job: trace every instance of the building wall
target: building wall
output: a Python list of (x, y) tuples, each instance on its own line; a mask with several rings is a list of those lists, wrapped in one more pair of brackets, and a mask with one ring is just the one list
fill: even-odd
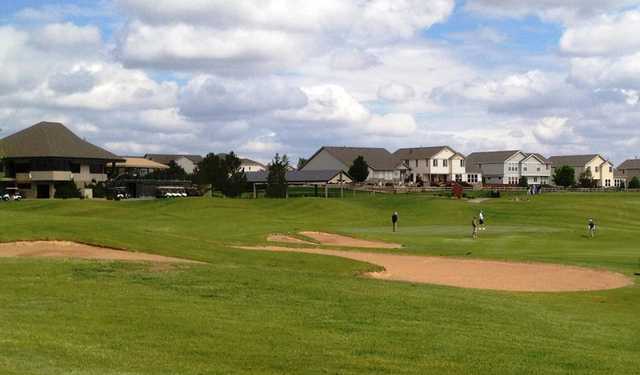
[(189, 174), (193, 174), (195, 169), (197, 165), (189, 159), (185, 157), (181, 157), (176, 160), (175, 161), (176, 164), (185, 170), (185, 172)]
[(620, 173), (622, 173), (627, 182), (631, 181), (634, 177), (636, 177), (640, 178), (640, 169), (619, 169)]

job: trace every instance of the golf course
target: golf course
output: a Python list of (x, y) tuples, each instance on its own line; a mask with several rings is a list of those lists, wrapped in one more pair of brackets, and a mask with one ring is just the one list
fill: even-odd
[[(0, 203), (0, 242), (57, 241), (146, 254), (142, 262), (119, 255), (109, 260), (38, 256), (2, 256), (0, 248), (0, 374), (141, 375), (151, 374), (640, 374), (640, 277), (634, 274), (640, 271), (640, 193), (555, 193), (518, 199), (510, 196), (478, 202), (428, 195), (359, 195), (340, 198), (250, 199), (200, 198), (134, 201), (32, 200)], [(563, 265), (620, 274), (630, 281), (626, 286), (605, 290), (561, 292), (533, 292), (470, 288), (368, 277), (385, 270), (379, 265), (328, 254), (339, 251), (485, 261)], [(270, 235), (293, 236), (303, 244), (277, 244), (284, 249), (305, 247), (305, 230), (337, 234), (364, 240), (398, 244), (401, 248), (354, 248), (311, 244), (312, 253), (258, 250), (275, 244), (266, 240)], [(471, 238), (471, 220), (483, 209), (487, 226), (476, 241)], [(594, 239), (587, 236), (587, 220), (592, 216), (599, 227)], [(390, 217), (395, 210), (400, 215), (398, 232), (392, 232)]]

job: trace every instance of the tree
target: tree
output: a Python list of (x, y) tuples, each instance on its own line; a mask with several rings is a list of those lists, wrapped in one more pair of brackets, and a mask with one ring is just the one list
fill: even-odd
[(521, 177), (519, 180), (519, 184), (518, 184), (520, 187), (527, 188), (529, 187), (529, 185), (526, 177)]
[(580, 186), (583, 188), (591, 188), (595, 187), (595, 182), (593, 179), (593, 177), (590, 169), (587, 169), (580, 175), (579, 180)]
[(349, 169), (348, 174), (352, 178), (354, 182), (358, 182), (359, 183), (363, 182), (368, 178), (369, 174), (369, 167), (366, 161), (363, 156), (358, 156), (353, 162), (353, 163)]
[(309, 160), (305, 158), (299, 158), (298, 161), (297, 166), (297, 170), (301, 170), (307, 162)]
[(171, 161), (166, 165), (170, 168), (161, 170), (156, 170), (144, 176), (145, 179), (168, 180), (191, 180), (191, 176), (180, 166), (174, 161)]
[(287, 183), (286, 176), (289, 166), (289, 161), (287, 155), (280, 157), (277, 153), (268, 167), (268, 172), (267, 183), (266, 196), (274, 198), (282, 198), (286, 197), (287, 191)]
[(199, 164), (194, 174), (194, 179), (198, 184), (205, 185), (211, 185), (213, 189), (222, 192), (222, 194), (228, 197), (235, 197), (239, 196), (245, 191), (247, 182), (245, 173), (241, 168), (241, 160), (232, 151), (228, 154), (223, 154), (217, 155), (213, 153), (209, 153)]
[(559, 186), (568, 187), (574, 185), (575, 181), (575, 169), (570, 166), (566, 165), (556, 169), (553, 179), (555, 185)]
[(79, 198), (81, 197), (81, 192), (80, 190), (73, 181), (66, 181), (60, 182), (55, 183), (54, 188), (55, 189), (54, 198), (58, 199)]
[(640, 189), (640, 179), (636, 176), (632, 178), (628, 184), (628, 188), (631, 189)]

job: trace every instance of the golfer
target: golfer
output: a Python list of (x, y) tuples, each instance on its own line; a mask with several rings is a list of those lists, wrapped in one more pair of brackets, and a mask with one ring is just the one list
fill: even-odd
[(393, 232), (396, 232), (399, 218), (399, 216), (397, 212), (393, 212), (391, 219), (393, 228)]
[(479, 220), (480, 230), (485, 230), (485, 219), (484, 214), (482, 209), (479, 214)]
[(595, 235), (596, 229), (596, 225), (593, 219), (591, 218), (589, 218), (588, 223), (588, 231), (589, 237), (593, 238)]
[(474, 240), (478, 238), (478, 222), (477, 217), (474, 216), (474, 217), (472, 221), (472, 239), (474, 239)]

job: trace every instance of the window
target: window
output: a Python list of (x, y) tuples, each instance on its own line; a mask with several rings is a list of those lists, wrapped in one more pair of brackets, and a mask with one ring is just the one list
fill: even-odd
[(610, 179), (606, 179), (605, 182), (605, 187), (610, 187), (611, 185), (611, 181)]
[(541, 170), (541, 168), (539, 167), (537, 167), (537, 172), (540, 172)]
[(69, 165), (71, 173), (80, 173), (80, 170), (81, 168), (79, 163), (72, 162), (71, 161)]
[(527, 171), (528, 170), (526, 166), (524, 167), (524, 171)]
[(90, 173), (95, 174), (102, 174), (106, 173), (103, 171), (105, 170), (104, 165), (104, 164), (91, 163), (93, 164), (90, 164)]
[(462, 175), (460, 174), (456, 174), (455, 177), (456, 182), (462, 182)]
[(612, 173), (613, 171), (613, 167), (610, 166), (609, 169), (609, 173)]
[(478, 181), (478, 175), (476, 174), (468, 174), (467, 177), (467, 182), (470, 183), (477, 183)]
[(448, 165), (448, 160), (446, 159), (441, 160), (443, 161), (443, 167), (447, 167)]
[(534, 177), (534, 183), (537, 183), (538, 181), (538, 177)]
[(599, 171), (599, 167), (596, 166), (595, 168), (595, 172), (598, 173)]
[(466, 160), (462, 159), (460, 161), (460, 167), (465, 167), (465, 161)]
[(415, 167), (417, 168), (419, 165), (419, 160), (415, 160)]
[(438, 165), (438, 161), (437, 159), (433, 159), (433, 167), (437, 167)]

